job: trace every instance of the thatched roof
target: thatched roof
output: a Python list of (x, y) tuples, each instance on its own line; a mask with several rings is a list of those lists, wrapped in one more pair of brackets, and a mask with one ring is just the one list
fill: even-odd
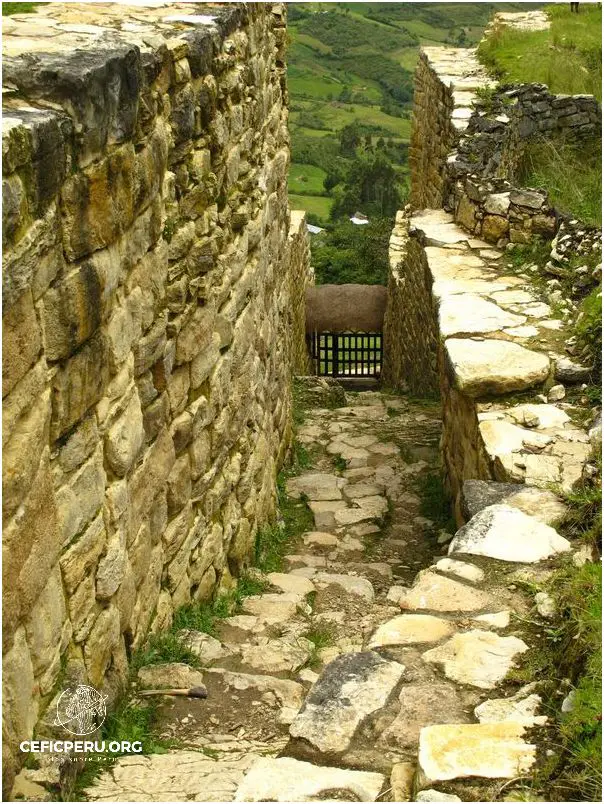
[(385, 287), (380, 285), (347, 284), (343, 285), (323, 285), (309, 287), (306, 292), (306, 332), (344, 332), (348, 331), (369, 332), (382, 332), (387, 292)]

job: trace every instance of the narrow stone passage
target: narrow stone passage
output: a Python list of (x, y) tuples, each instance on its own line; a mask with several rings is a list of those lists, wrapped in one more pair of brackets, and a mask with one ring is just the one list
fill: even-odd
[(290, 546), (283, 572), (267, 574), (267, 591), (244, 599), (241, 613), (222, 621), (217, 639), (201, 632), (187, 633), (188, 643), (201, 660), (203, 672), (181, 664), (143, 667), (138, 676), (142, 687), (208, 686), (208, 699), (165, 698), (161, 708), (161, 736), (177, 739), (180, 748), (169, 753), (122, 758), (86, 792), (94, 801), (208, 801), (393, 800), (494, 800), (486, 778), (450, 785), (462, 777), (514, 778), (531, 768), (536, 749), (522, 738), (525, 728), (545, 720), (535, 714), (541, 699), (529, 688), (505, 699), (490, 691), (502, 683), (515, 658), (529, 648), (510, 626), (510, 612), (525, 613), (526, 604), (505, 572), (491, 573), (483, 557), (468, 562), (444, 557), (447, 537), (420, 513), (422, 487), (438, 465), (439, 406), (368, 392), (350, 396), (347, 408), (310, 410), (298, 436), (313, 458), (313, 468), (287, 481), (287, 494), (309, 504), (315, 527)]

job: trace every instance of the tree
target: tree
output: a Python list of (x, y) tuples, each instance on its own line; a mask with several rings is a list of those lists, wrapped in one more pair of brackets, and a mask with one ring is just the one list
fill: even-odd
[(343, 127), (340, 132), (340, 155), (348, 157), (354, 157), (356, 153), (356, 150), (360, 143), (361, 138), (360, 125), (356, 120), (351, 123)]
[(331, 214), (333, 220), (353, 214), (358, 208), (370, 217), (374, 216), (383, 217), (394, 216), (401, 203), (401, 195), (396, 172), (391, 162), (382, 150), (375, 153), (365, 154), (355, 159), (342, 185), (335, 188), (333, 193), (334, 199)]
[(348, 221), (341, 221), (328, 231), (321, 234), (320, 238), (311, 238), (312, 263), (316, 273), (317, 283), (322, 284), (331, 283), (336, 284), (357, 283), (386, 285), (388, 274), (388, 246), (392, 228), (392, 220), (388, 218), (377, 218), (363, 226), (356, 226)]

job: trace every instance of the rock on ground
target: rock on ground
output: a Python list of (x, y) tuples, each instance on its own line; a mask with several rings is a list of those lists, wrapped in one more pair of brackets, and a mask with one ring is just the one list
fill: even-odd
[(570, 543), (549, 526), (513, 507), (506, 505), (497, 504), (484, 509), (477, 514), (457, 532), (449, 547), (449, 554), (460, 553), (485, 556), (511, 562), (533, 563), (571, 549)]
[(387, 661), (373, 651), (345, 654), (334, 659), (325, 669), (309, 694), (301, 711), (290, 727), (292, 737), (301, 738), (310, 743), (322, 753), (331, 754), (341, 753), (348, 748), (356, 730), (366, 717), (382, 708), (403, 676), (404, 667), (397, 662)]
[(485, 689), (491, 689), (504, 679), (512, 665), (515, 656), (528, 650), (528, 646), (518, 637), (502, 637), (491, 632), (474, 630), (455, 635), (443, 645), (432, 649), (423, 654), (424, 661), (442, 665), (446, 676), (456, 682)]
[(515, 778), (528, 772), (535, 763), (535, 746), (527, 743), (522, 739), (525, 729), (523, 725), (517, 723), (506, 722), (491, 724), (434, 725), (425, 727), (420, 734), (419, 763), (426, 780), (439, 781), (465, 777), (478, 776), (489, 778)]
[(235, 801), (244, 802), (264, 802), (268, 801), (281, 802), (328, 800), (334, 798), (336, 793), (339, 800), (375, 801), (383, 787), (384, 779), (383, 774), (330, 767), (315, 766), (309, 763), (286, 757), (276, 758), (257, 758), (237, 790)]

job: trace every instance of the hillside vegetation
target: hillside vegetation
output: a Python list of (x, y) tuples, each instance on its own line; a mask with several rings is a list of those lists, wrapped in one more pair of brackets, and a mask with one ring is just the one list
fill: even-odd
[[(413, 72), (421, 45), (442, 45), (469, 46), (478, 43), (495, 9), (516, 10), (527, 5), (522, 3), (292, 3), (288, 5), (288, 31), (290, 39), (288, 58), (288, 80), (290, 96), (290, 128), (292, 143), (292, 163), (290, 175), (291, 204), (308, 211), (311, 222), (324, 225), (343, 211), (332, 201), (357, 155), (354, 150), (339, 147), (341, 132), (352, 125), (360, 137), (365, 151), (378, 148), (390, 160), (396, 173), (399, 196), (405, 198), (408, 182), (407, 147), (410, 137), (413, 94)], [(317, 184), (317, 168), (322, 170), (328, 186)]]

